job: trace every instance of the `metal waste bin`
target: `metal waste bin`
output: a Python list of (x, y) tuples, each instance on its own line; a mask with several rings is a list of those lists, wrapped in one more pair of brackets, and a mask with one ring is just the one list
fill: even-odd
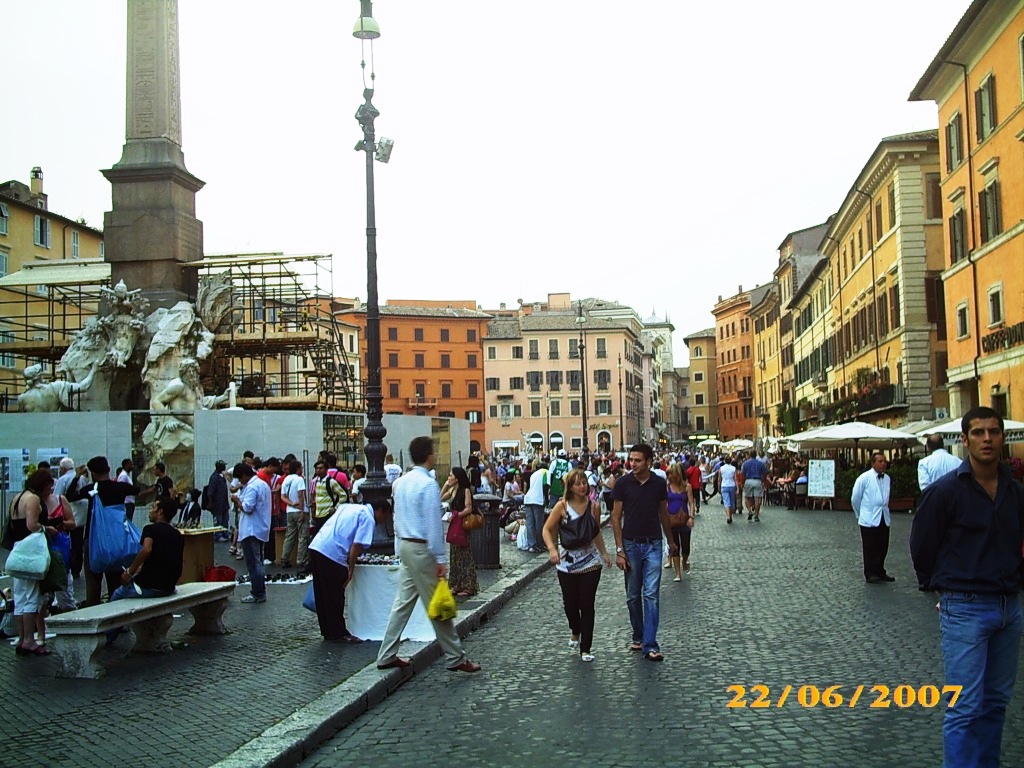
[(498, 522), (500, 515), (500, 497), (492, 494), (481, 493), (474, 495), (474, 502), (477, 509), (483, 514), (484, 522), (483, 526), (468, 532), (471, 552), (477, 568), (482, 569), (496, 569), (501, 567), (499, 554), (500, 550), (500, 529)]

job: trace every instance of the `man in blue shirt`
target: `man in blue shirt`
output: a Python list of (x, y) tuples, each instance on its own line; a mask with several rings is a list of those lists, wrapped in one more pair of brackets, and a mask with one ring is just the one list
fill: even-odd
[(240, 462), (234, 468), (233, 475), (241, 484), (240, 494), (232, 497), (233, 503), (240, 512), (238, 527), (238, 539), (250, 577), (252, 592), (240, 602), (249, 604), (266, 602), (265, 574), (263, 568), (263, 546), (269, 539), (271, 515), (271, 490), (268, 484), (258, 477), (251, 466)]
[(758, 459), (756, 451), (751, 450), (747, 458), (740, 467), (741, 483), (744, 501), (747, 511), (747, 521), (760, 522), (759, 516), (761, 509), (764, 492), (764, 478), (766, 474), (765, 464)]
[(1002, 732), (1006, 708), (1012, 696), (1017, 673), (1023, 622), (1019, 593), (1024, 562), (1024, 487), (1013, 479), (1009, 467), (1000, 461), (1004, 440), (1002, 417), (991, 408), (977, 407), (963, 415), (961, 439), (969, 455), (959, 468), (932, 483), (920, 498), (910, 537), (911, 556), (921, 584), (940, 593), (940, 630), (946, 685), (963, 686), (957, 702), (944, 710), (943, 739), (945, 768), (999, 765)]

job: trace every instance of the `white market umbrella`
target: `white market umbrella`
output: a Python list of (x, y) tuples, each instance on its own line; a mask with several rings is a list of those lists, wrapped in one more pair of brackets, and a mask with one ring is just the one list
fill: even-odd
[[(922, 429), (915, 430), (915, 434), (922, 439), (933, 434), (941, 435), (945, 443), (955, 443), (959, 441), (961, 434), (961, 419), (956, 419)], [(1019, 443), (1024, 442), (1024, 422), (1007, 419), (1004, 419), (1004, 434), (1006, 443)]]
[(722, 445), (721, 441), (716, 439), (710, 438), (702, 441), (697, 444), (698, 447), (711, 447), (718, 446)]
[(729, 450), (748, 449), (753, 447), (753, 441), (745, 439), (735, 439), (724, 444), (724, 447)]
[(808, 448), (867, 448), (903, 446), (909, 444), (918, 444), (917, 436), (909, 432), (889, 429), (867, 423), (854, 421), (843, 424), (829, 425), (798, 437), (801, 450)]

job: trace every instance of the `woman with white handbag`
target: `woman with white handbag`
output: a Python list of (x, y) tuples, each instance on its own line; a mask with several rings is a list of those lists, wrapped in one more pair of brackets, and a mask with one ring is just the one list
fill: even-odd
[[(45, 501), (52, 493), (55, 482), (48, 468), (34, 471), (26, 483), (26, 489), (13, 500), (9, 511), (12, 542), (16, 544), (42, 531), (44, 538), (58, 534), (59, 526), (50, 524), (45, 515)], [(12, 580), (15, 606), (15, 619), (19, 633), (19, 638), (15, 649), (18, 656), (35, 656), (50, 655), (53, 651), (36, 641), (35, 634), (45, 639), (45, 609), (50, 595), (41, 591), (40, 580), (14, 576)]]

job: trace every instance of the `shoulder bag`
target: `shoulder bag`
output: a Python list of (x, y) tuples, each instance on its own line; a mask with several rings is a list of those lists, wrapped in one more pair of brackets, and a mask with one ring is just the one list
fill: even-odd
[(567, 549), (580, 549), (590, 544), (599, 534), (598, 524), (593, 515), (591, 504), (588, 500), (587, 511), (574, 520), (570, 518), (567, 504), (566, 508), (566, 514), (559, 525), (559, 535), (562, 546)]
[(49, 570), (51, 557), (45, 532), (41, 529), (16, 542), (6, 562), (5, 570), (8, 574), (17, 578), (37, 581), (43, 578)]
[(474, 499), (472, 508), (469, 514), (462, 518), (462, 527), (465, 531), (469, 531), (484, 527), (484, 515), (477, 509), (475, 500)]

